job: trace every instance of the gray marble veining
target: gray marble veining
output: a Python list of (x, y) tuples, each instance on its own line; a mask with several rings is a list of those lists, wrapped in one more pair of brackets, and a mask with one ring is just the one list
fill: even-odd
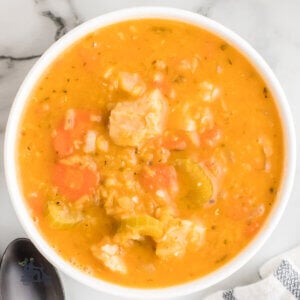
[[(68, 0), (32, 0), (24, 2), (13, 0), (11, 1), (2, 1), (0, 4), (1, 23), (4, 23), (0, 30), (1, 34), (0, 43), (0, 97), (1, 101), (0, 106), (0, 131), (3, 131), (6, 123), (9, 108), (18, 88), (28, 71), (35, 62), (50, 45), (71, 29), (78, 25), (81, 21), (73, 7), (73, 4)], [(3, 14), (7, 11), (8, 14)], [(10, 19), (8, 17), (10, 12)]]

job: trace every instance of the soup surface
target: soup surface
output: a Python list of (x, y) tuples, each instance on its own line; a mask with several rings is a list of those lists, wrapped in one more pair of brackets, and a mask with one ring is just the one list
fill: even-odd
[(253, 238), (262, 226), (274, 203), (282, 175), (283, 145), (281, 123), (271, 94), (260, 76), (250, 63), (236, 50), (217, 36), (188, 24), (172, 21), (147, 19), (121, 23), (98, 30), (86, 36), (69, 48), (54, 61), (33, 90), (20, 123), (17, 156), (21, 186), (32, 217), (45, 238), (62, 257), (83, 271), (105, 280), (127, 286), (148, 287), (168, 286), (193, 280), (214, 271), (239, 253)]

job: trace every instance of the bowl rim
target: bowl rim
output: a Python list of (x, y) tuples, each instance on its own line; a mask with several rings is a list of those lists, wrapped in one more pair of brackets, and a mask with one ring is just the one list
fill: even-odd
[[(58, 269), (72, 278), (96, 290), (120, 297), (141, 298), (168, 298), (182, 296), (202, 290), (219, 282), (237, 271), (256, 254), (271, 234), (281, 218), (291, 193), (296, 163), (296, 152), (295, 131), (291, 114), (285, 94), (273, 72), (261, 56), (245, 40), (229, 29), (218, 23), (204, 16), (185, 10), (168, 7), (143, 6), (119, 10), (102, 15), (83, 23), (69, 32), (56, 42), (39, 58), (25, 78), (18, 91), (10, 111), (5, 134), (4, 149), (4, 169), (9, 195), (15, 211), (22, 227), (40, 252)], [(248, 59), (266, 83), (273, 96), (281, 118), (284, 135), (285, 159), (281, 187), (278, 193), (277, 200), (263, 226), (258, 233), (252, 240), (238, 255), (216, 270), (193, 281), (168, 287), (145, 289), (147, 288), (136, 288), (123, 286), (105, 281), (86, 274), (70, 264), (61, 257), (55, 251), (46, 241), (31, 218), (22, 195), (20, 186), (18, 185), (17, 166), (15, 156), (18, 126), (24, 107), (30, 93), (40, 77), (55, 58), (72, 44), (88, 34), (100, 28), (124, 21), (139, 19), (165, 19), (188, 23), (204, 29), (220, 37), (235, 48)]]

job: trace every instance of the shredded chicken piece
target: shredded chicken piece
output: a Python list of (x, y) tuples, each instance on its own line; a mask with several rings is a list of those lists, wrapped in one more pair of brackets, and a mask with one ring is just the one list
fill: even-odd
[(211, 102), (215, 100), (216, 100), (220, 93), (220, 91), (218, 87), (217, 87), (213, 84), (207, 81), (202, 81), (199, 86), (200, 90), (200, 95), (203, 101), (207, 102)]
[(109, 142), (104, 138), (106, 137), (100, 136), (98, 137), (97, 138), (96, 143), (97, 147), (100, 151), (107, 152), (108, 152), (109, 148)]
[(148, 140), (158, 135), (162, 134), (166, 117), (167, 108), (168, 108), (166, 100), (159, 90), (156, 89), (147, 95), (135, 101), (118, 103), (111, 112), (109, 122), (109, 132), (110, 136), (115, 143), (120, 146), (131, 146), (140, 147)]
[(86, 134), (85, 140), (85, 144), (83, 150), (86, 153), (91, 153), (95, 151), (96, 149), (96, 142), (97, 134), (96, 132), (92, 130), (88, 130)]
[(123, 255), (122, 251), (123, 252), (121, 247), (117, 245), (112, 243), (108, 243), (104, 244), (104, 246), (101, 242), (100, 244), (92, 246), (91, 250), (94, 256), (102, 262), (106, 267), (115, 272), (121, 273), (122, 274), (126, 274), (127, 272), (127, 268), (125, 263), (122, 257)]
[(181, 60), (178, 67), (180, 71), (190, 71), (194, 74), (199, 64), (199, 58), (196, 54), (191, 60), (185, 59)]
[(146, 90), (146, 86), (145, 84), (140, 77), (141, 76), (137, 73), (120, 72), (118, 77), (119, 81), (119, 87), (125, 91), (133, 95), (134, 96), (138, 96), (142, 95), (145, 91)]
[(188, 220), (174, 219), (169, 220), (167, 228), (162, 238), (156, 241), (157, 242), (156, 249), (156, 255), (160, 258), (166, 260), (170, 259), (174, 257), (182, 257), (186, 253), (187, 249), (196, 250), (200, 248), (203, 243), (205, 228), (200, 224)]

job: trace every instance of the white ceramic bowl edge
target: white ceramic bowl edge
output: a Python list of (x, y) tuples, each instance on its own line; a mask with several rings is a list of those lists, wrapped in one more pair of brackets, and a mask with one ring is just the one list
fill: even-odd
[[(291, 114), (282, 88), (271, 70), (258, 53), (246, 42), (232, 31), (213, 21), (197, 14), (182, 10), (166, 7), (139, 7), (113, 12), (93, 19), (75, 28), (50, 47), (38, 61), (27, 75), (17, 94), (10, 113), (5, 136), (4, 153), (4, 165), (7, 184), (12, 203), (19, 219), (25, 231), (42, 254), (54, 265), (60, 270), (82, 283), (93, 288), (107, 293), (130, 298), (168, 298), (186, 295), (206, 288), (224, 279), (240, 268), (258, 251), (274, 229), (283, 213), (291, 192), (296, 163), (296, 154), (295, 133)], [(267, 85), (274, 97), (282, 120), (285, 139), (285, 159), (284, 180), (278, 195), (278, 199), (267, 221), (260, 232), (248, 246), (236, 257), (221, 268), (206, 276), (192, 282), (172, 287), (149, 290), (123, 287), (94, 278), (73, 267), (59, 256), (47, 243), (40, 233), (30, 217), (17, 182), (17, 167), (15, 159), (15, 147), (17, 139), (18, 125), (25, 104), (32, 89), (35, 85), (37, 80), (57, 56), (61, 52), (82, 37), (98, 28), (126, 20), (145, 18), (155, 18), (172, 19), (189, 23), (203, 28), (223, 38), (247, 57), (266, 81)]]

